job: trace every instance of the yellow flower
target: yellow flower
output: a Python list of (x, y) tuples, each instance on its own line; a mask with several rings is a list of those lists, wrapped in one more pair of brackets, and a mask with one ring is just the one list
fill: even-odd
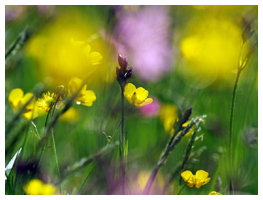
[(125, 85), (124, 91), (124, 95), (129, 102), (130, 104), (134, 104), (137, 107), (139, 107), (147, 105), (152, 103), (153, 101), (153, 99), (151, 98), (147, 98), (148, 96), (148, 91), (141, 87), (140, 87), (136, 89), (136, 88), (133, 84), (129, 83)]
[[(174, 129), (173, 126), (176, 120), (177, 122), (178, 120), (177, 109), (175, 105), (169, 104), (165, 104), (167, 105), (163, 105), (161, 111), (160, 118), (163, 124), (165, 132), (168, 133), (172, 134), (174, 133)], [(190, 135), (193, 132), (194, 128), (193, 126), (185, 135), (186, 136)], [(182, 127), (185, 127), (189, 124), (189, 120), (182, 125)]]
[[(107, 65), (101, 65), (99, 70), (96, 69), (102, 61), (102, 56), (104, 52), (106, 55), (106, 46), (102, 39), (98, 33), (94, 34), (93, 26), (94, 24), (91, 19), (88, 26), (82, 15), (77, 11), (71, 8), (70, 11), (61, 11), (52, 22), (44, 25), (38, 33), (30, 38), (25, 46), (25, 53), (30, 57), (34, 59), (38, 62), (40, 71), (42, 78), (51, 77), (53, 86), (61, 84), (66, 85), (71, 78), (72, 77), (78, 77), (83, 79), (91, 73), (97, 71), (93, 74), (91, 84), (95, 84), (96, 81), (100, 83), (105, 77), (105, 71), (109, 71), (109, 69), (115, 69), (115, 67), (110, 67)], [(114, 74), (111, 74), (112, 80), (114, 80)], [(89, 45), (92, 41), (92, 46)]]
[(54, 185), (50, 184), (45, 184), (40, 180), (36, 179), (32, 179), (27, 185), (26, 184), (23, 188), (26, 193), (26, 194), (31, 195), (53, 195), (55, 193), (56, 189), (56, 187)]
[(233, 72), (236, 68), (239, 57), (242, 29), (229, 18), (219, 18), (212, 14), (208, 17), (207, 15), (201, 18), (196, 18), (189, 22), (187, 27), (185, 37), (181, 40), (180, 48), (185, 59), (184, 67), (180, 69), (186, 79), (193, 81), (192, 84), (196, 87), (204, 87), (210, 84), (215, 80), (222, 80), (227, 79), (232, 76)]
[(27, 93), (24, 95), (23, 89), (17, 88), (11, 91), (9, 95), (9, 101), (12, 108), (15, 113), (18, 112), (33, 96), (33, 98), (25, 108), (22, 114), (22, 117), (29, 120), (34, 119), (39, 116), (38, 111), (38, 107), (36, 103), (36, 99), (32, 93)]
[(221, 193), (218, 193), (214, 191), (213, 191), (208, 194), (210, 195), (221, 195)]
[(85, 84), (84, 83), (81, 79), (75, 77), (71, 79), (68, 84), (68, 91), (69, 95), (71, 95), (79, 90), (81, 88), (82, 84), (83, 86), (79, 94), (75, 100), (75, 101), (77, 104), (81, 104), (87, 106), (92, 106), (93, 103), (96, 99), (95, 93), (91, 90), (86, 90), (87, 85)]
[[(52, 106), (56, 101), (57, 97), (57, 94), (53, 93), (50, 96), (50, 92), (45, 93), (47, 94), (43, 93), (43, 98), (38, 98), (37, 104), (40, 109), (45, 111), (48, 112)], [(58, 108), (58, 107), (62, 106), (62, 102), (58, 102), (56, 107)], [(61, 96), (59, 100), (62, 100)]]
[(204, 185), (210, 181), (210, 178), (208, 178), (208, 173), (202, 170), (198, 170), (196, 173), (196, 175), (193, 175), (191, 171), (187, 170), (183, 172), (182, 171), (181, 176), (184, 180), (188, 186), (193, 187), (195, 185), (196, 188), (200, 188), (203, 184)]
[(174, 133), (173, 125), (176, 120), (178, 120), (177, 111), (177, 109), (175, 105), (169, 104), (165, 104), (167, 105), (163, 105), (161, 111), (160, 118), (164, 126), (165, 132), (172, 134)]

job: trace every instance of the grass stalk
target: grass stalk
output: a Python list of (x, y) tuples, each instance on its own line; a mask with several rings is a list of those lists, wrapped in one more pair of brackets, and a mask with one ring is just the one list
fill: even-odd
[(122, 125), (121, 142), (121, 157), (122, 173), (122, 182), (123, 180), (122, 187), (122, 194), (125, 195), (125, 180), (126, 178), (125, 179), (126, 174), (125, 163), (125, 158), (126, 156), (124, 152), (125, 152), (125, 137), (124, 132), (125, 128), (124, 125), (125, 127), (124, 118), (124, 87), (121, 86), (121, 113)]
[[(232, 145), (233, 129), (233, 118), (235, 103), (236, 95), (236, 91), (238, 83), (242, 69), (239, 68), (237, 74), (233, 90), (232, 96), (231, 107), (230, 114), (230, 118), (229, 135), (229, 144), (228, 149), (229, 165), (230, 175), (230, 179), (231, 185), (232, 183), (232, 151)], [(232, 187), (232, 193), (234, 193), (234, 191), (233, 184)]]

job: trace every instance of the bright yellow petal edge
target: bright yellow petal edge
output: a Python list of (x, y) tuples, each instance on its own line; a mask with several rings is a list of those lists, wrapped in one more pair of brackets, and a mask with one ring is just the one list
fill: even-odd
[(91, 90), (86, 90), (87, 86), (82, 80), (76, 77), (74, 77), (69, 81), (68, 86), (68, 93), (71, 95), (79, 90), (81, 86), (82, 86), (81, 90), (79, 94), (75, 100), (75, 101), (77, 104), (81, 104), (85, 106), (89, 106), (89, 107), (93, 105), (93, 103), (96, 99), (96, 97), (95, 93)]
[(124, 95), (126, 99), (127, 99), (130, 104), (134, 104), (137, 107), (141, 107), (152, 103), (153, 101), (153, 99), (151, 98), (147, 98), (148, 94), (148, 91), (141, 87), (140, 87), (136, 89), (136, 88), (133, 84), (129, 83), (125, 85), (124, 91)]

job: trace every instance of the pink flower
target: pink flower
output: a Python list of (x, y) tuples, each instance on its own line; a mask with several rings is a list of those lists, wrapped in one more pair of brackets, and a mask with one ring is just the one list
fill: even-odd
[(139, 108), (143, 116), (148, 117), (152, 117), (158, 115), (160, 110), (160, 103), (158, 99), (154, 97), (153, 100), (154, 101), (150, 104), (140, 107)]
[(166, 6), (145, 6), (136, 11), (132, 12), (125, 12), (125, 10), (121, 10), (117, 15), (118, 22), (115, 29), (114, 36), (117, 38), (112, 40), (115, 45), (119, 53), (126, 55), (129, 60), (134, 67), (134, 71), (135, 75), (145, 81), (155, 81), (166, 73), (170, 71), (171, 67), (172, 53), (172, 47), (169, 42), (170, 30), (170, 20), (167, 15), (168, 13)]

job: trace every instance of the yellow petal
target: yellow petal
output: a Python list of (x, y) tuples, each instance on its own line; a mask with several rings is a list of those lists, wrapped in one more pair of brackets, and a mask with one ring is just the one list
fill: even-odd
[(96, 65), (101, 63), (102, 57), (102, 55), (98, 52), (93, 52), (91, 53), (87, 56), (88, 60), (92, 65)]
[(124, 92), (124, 95), (126, 99), (127, 99), (130, 104), (133, 104), (132, 97), (132, 96)]
[(208, 194), (210, 195), (221, 195), (221, 193), (218, 193), (214, 191), (213, 191)]
[(89, 55), (91, 47), (89, 47), (91, 46), (87, 44), (85, 45), (83, 50), (84, 54)]
[(26, 109), (24, 113), (22, 113), (22, 117), (28, 120), (32, 120), (39, 116), (39, 111), (36, 101), (32, 109), (27, 110)]
[(55, 193), (56, 189), (56, 187), (54, 185), (50, 184), (45, 184), (42, 188), (41, 192), (43, 196), (44, 195), (53, 195)]
[(185, 122), (183, 125), (182, 123), (182, 127), (186, 127), (189, 123), (189, 121)]
[(209, 174), (203, 170), (198, 170), (196, 173), (196, 179), (202, 180), (206, 180)]
[(187, 170), (183, 172), (182, 171), (181, 176), (184, 180), (186, 182), (193, 176), (192, 172), (188, 170)]
[(140, 107), (143, 106), (150, 104), (154, 101), (153, 100), (152, 98), (147, 98), (141, 105), (140, 103)]
[(33, 109), (33, 108), (35, 105), (36, 98), (35, 98), (33, 93), (26, 93), (23, 98), (22, 98), (20, 102), (22, 106), (23, 104), (24, 106), (27, 102), (28, 104), (28, 106), (27, 104), (26, 109)]
[(205, 184), (209, 182), (211, 178), (207, 178), (206, 180), (205, 178), (204, 184)]
[(88, 106), (92, 106), (93, 102), (94, 101), (96, 100), (96, 96), (94, 92), (91, 90), (86, 90), (83, 94), (82, 98), (80, 100), (82, 105)]
[(124, 89), (124, 95), (125, 93), (131, 96), (133, 95), (133, 94), (136, 90), (136, 88), (133, 84), (130, 83), (126, 84), (126, 85)]
[(140, 87), (136, 89), (136, 93), (139, 99), (144, 100), (148, 97), (148, 91), (141, 87)]
[(19, 89), (21, 88), (17, 88), (15, 89), (14, 89), (10, 92), (9, 97), (9, 101), (11, 105), (12, 108), (17, 108), (19, 103), (22, 98), (23, 98), (24, 94), (23, 90)]
[(37, 195), (41, 194), (41, 189), (44, 185), (43, 182), (37, 179), (33, 179), (35, 180), (31, 180), (28, 184), (23, 187), (23, 188), (26, 193), (26, 194), (31, 195)]
[[(76, 77), (74, 77), (69, 81), (68, 86), (68, 91), (70, 95), (79, 90), (82, 85), (83, 85), (83, 81), (80, 79)], [(82, 88), (80, 93), (84, 92), (85, 90), (86, 92), (86, 84), (84, 84), (83, 88)]]

